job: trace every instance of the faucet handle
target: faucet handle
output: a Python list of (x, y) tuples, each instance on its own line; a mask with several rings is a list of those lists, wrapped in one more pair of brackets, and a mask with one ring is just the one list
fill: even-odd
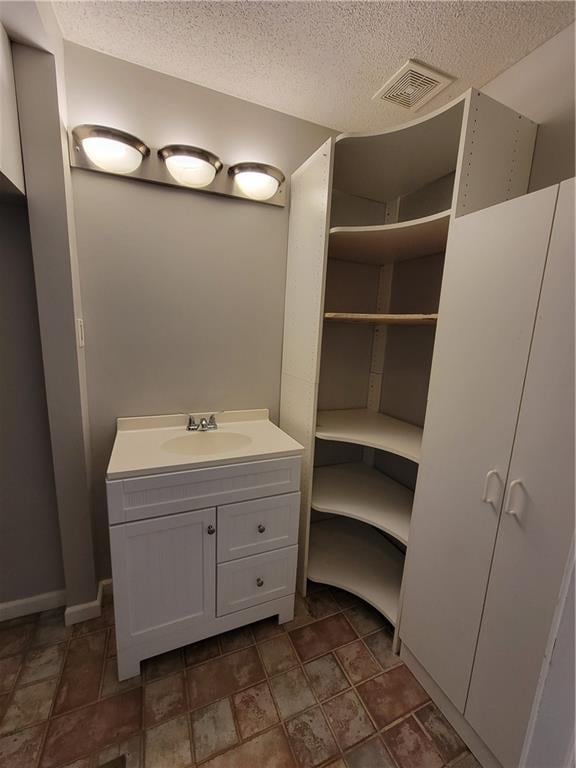
[(190, 414), (188, 418), (187, 428), (186, 426), (187, 431), (197, 431), (198, 429), (198, 425), (195, 420), (194, 416)]
[(208, 426), (213, 429), (217, 429), (217, 425), (216, 421), (215, 414), (211, 414), (208, 421)]

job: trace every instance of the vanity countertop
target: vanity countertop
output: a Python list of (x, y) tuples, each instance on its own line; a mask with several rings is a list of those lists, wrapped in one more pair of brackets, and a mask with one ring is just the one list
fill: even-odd
[[(215, 412), (218, 430), (203, 432), (186, 430), (188, 414), (178, 414), (117, 419), (117, 432), (106, 475), (109, 480), (251, 461), (302, 455), (303, 447), (270, 421), (268, 409), (244, 411), (227, 411)], [(193, 414), (197, 422), (202, 417), (207, 417), (211, 414)]]

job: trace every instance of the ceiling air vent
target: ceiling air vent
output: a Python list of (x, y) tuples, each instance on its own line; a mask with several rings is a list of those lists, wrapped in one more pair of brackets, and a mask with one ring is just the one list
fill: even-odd
[(380, 100), (393, 103), (413, 111), (417, 110), (453, 82), (453, 78), (440, 73), (414, 60), (410, 59), (405, 65), (382, 86), (373, 97), (374, 100)]

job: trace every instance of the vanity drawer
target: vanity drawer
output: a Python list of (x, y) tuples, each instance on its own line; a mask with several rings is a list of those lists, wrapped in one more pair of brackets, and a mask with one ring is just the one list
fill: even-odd
[(218, 539), (217, 548), (218, 562), (224, 562), (253, 555), (297, 544), (299, 516), (300, 493), (292, 493), (227, 505), (218, 508)]
[(249, 462), (154, 475), (107, 481), (108, 509), (110, 525), (236, 502), (299, 491), (300, 481), (300, 457), (291, 457)]
[(297, 560), (297, 547), (293, 546), (217, 565), (217, 614), (221, 616), (289, 595), (294, 594)]

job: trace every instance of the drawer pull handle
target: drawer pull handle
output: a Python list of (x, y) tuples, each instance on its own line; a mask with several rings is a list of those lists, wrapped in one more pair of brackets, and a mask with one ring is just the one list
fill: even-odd
[(262, 578), (258, 577), (256, 580), (256, 583), (258, 587), (262, 587), (264, 585), (264, 581)]
[(216, 529), (214, 525), (210, 524), (207, 528), (207, 532), (209, 535), (213, 535), (215, 533)]
[(258, 532), (260, 533), (264, 533), (266, 530), (266, 528), (264, 524), (260, 523), (257, 528)]

